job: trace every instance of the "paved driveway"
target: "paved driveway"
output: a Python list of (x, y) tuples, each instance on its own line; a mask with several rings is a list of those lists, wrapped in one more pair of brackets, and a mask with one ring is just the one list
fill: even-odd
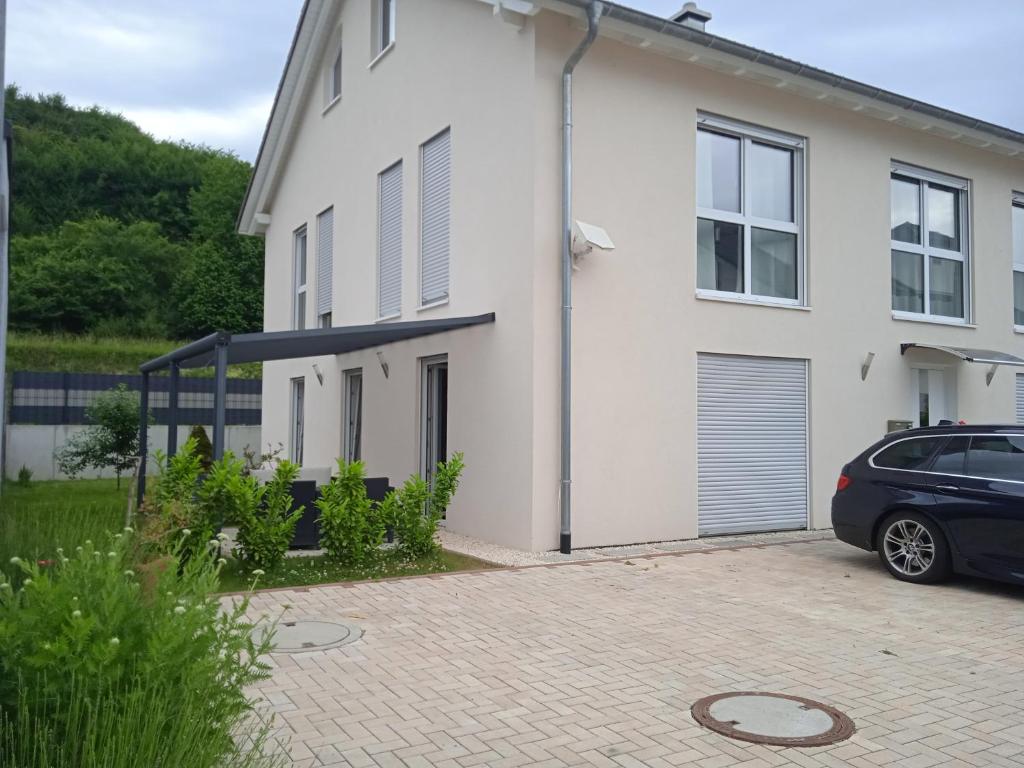
[[(1024, 590), (965, 579), (936, 587), (918, 587), (891, 580), (875, 556), (826, 540), (618, 561), (562, 565), (261, 594), (252, 611), (296, 618), (334, 618), (359, 624), (366, 633), (357, 643), (322, 652), (275, 656), (276, 671), (260, 690), (277, 714), (296, 765), (409, 766), (511, 766), (515, 765), (688, 766), (1021, 766), (1024, 755)], [(859, 731), (848, 741), (820, 749), (785, 749), (732, 741), (696, 726), (688, 712), (693, 701), (708, 694), (737, 690), (764, 690), (806, 696), (838, 707), (853, 718)]]

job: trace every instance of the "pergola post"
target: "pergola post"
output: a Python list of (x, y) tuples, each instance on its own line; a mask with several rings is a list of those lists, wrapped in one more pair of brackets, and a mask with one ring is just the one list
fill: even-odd
[(214, 461), (222, 459), (225, 448), (225, 441), (227, 370), (228, 348), (225, 343), (218, 343), (215, 349), (215, 386), (213, 436), (212, 438), (213, 456)]
[(149, 372), (142, 372), (142, 378), (140, 404), (139, 439), (139, 461), (136, 506), (141, 506), (145, 495), (147, 462), (148, 434), (149, 390)]
[(169, 373), (168, 403), (167, 418), (167, 458), (173, 457), (177, 451), (178, 411), (178, 390), (180, 367), (177, 361), (171, 363)]

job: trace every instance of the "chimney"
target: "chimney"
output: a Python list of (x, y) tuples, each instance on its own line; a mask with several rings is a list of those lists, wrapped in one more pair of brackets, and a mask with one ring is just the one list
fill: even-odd
[(670, 17), (672, 21), (687, 27), (701, 31), (705, 31), (705, 25), (712, 17), (711, 13), (698, 8), (695, 2), (687, 2), (679, 12)]

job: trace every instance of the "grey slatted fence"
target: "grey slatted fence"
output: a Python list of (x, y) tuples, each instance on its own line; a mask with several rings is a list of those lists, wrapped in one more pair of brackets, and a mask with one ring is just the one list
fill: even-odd
[[(102, 393), (123, 384), (130, 390), (141, 391), (142, 376), (84, 373), (60, 373), (16, 371), (11, 378), (11, 399), (7, 412), (9, 424), (64, 425), (86, 424), (85, 409)], [(178, 386), (178, 424), (213, 424), (214, 378), (179, 377)], [(226, 425), (260, 426), (262, 380), (227, 379)], [(169, 378), (154, 376), (150, 378), (150, 406), (156, 424), (167, 424)]]

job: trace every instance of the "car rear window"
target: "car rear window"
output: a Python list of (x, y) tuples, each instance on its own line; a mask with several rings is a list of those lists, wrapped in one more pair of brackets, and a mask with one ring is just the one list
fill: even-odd
[(930, 457), (945, 438), (946, 437), (926, 437), (905, 439), (897, 442), (884, 449), (873, 458), (874, 465), (881, 468), (912, 470), (922, 469), (927, 464)]
[(944, 474), (965, 475), (966, 457), (970, 438), (965, 436), (958, 436), (952, 438), (940, 452), (933, 463), (930, 471)]
[(974, 477), (1019, 481), (1024, 481), (1024, 435), (1002, 435), (998, 436), (972, 436), (967, 458), (967, 474)]

